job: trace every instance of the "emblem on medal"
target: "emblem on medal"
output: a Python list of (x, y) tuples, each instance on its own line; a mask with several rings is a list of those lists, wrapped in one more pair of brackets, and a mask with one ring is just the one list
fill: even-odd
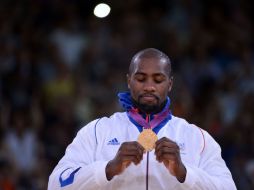
[(144, 147), (145, 151), (152, 151), (154, 149), (155, 145), (155, 143), (158, 139), (157, 135), (151, 130), (153, 129), (143, 129), (143, 131), (139, 134), (138, 138), (138, 142)]

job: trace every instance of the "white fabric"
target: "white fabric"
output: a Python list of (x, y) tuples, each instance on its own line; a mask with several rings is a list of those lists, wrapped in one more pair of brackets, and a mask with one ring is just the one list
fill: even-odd
[[(124, 172), (119, 175), (114, 177), (111, 181), (106, 180), (105, 167), (109, 160), (113, 159), (120, 146), (121, 143), (128, 141), (135, 141), (140, 133), (135, 125), (130, 122), (126, 113), (116, 113), (110, 117), (93, 121), (79, 131), (75, 139), (68, 147), (65, 154), (53, 171), (49, 179), (48, 190), (139, 190), (146, 189), (146, 155), (145, 153), (143, 159), (139, 165), (131, 164)], [(221, 150), (219, 146), (215, 141), (208, 133), (193, 125), (188, 123), (183, 119), (172, 116), (172, 119), (167, 122), (165, 126), (161, 128), (157, 135), (159, 139), (163, 137), (167, 137), (176, 142), (180, 147), (181, 158), (187, 170), (187, 175), (184, 183), (180, 183), (175, 177), (170, 174), (163, 164), (157, 162), (153, 151), (149, 153), (149, 190), (188, 190), (235, 190), (236, 188), (230, 172), (221, 156)], [(75, 174), (73, 183), (60, 188), (59, 178), (62, 172), (68, 168), (72, 168), (73, 171), (81, 166), (81, 169)], [(114, 139), (117, 139), (118, 143)]]

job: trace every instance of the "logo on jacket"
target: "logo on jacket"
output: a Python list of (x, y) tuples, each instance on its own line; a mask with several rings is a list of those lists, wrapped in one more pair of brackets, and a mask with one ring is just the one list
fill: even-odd
[(179, 145), (180, 153), (182, 154), (186, 154), (185, 149), (185, 145), (182, 141), (182, 144), (181, 142), (177, 142), (178, 147)]
[(64, 187), (73, 183), (74, 179), (74, 175), (79, 171), (81, 167), (78, 168), (71, 172), (67, 178), (65, 179), (62, 178), (62, 176), (64, 173), (65, 172), (70, 169), (72, 168), (68, 168), (63, 171), (60, 175), (59, 180), (61, 187)]
[(118, 138), (114, 138), (108, 142), (107, 145), (119, 145), (120, 144), (118, 140), (116, 139)]

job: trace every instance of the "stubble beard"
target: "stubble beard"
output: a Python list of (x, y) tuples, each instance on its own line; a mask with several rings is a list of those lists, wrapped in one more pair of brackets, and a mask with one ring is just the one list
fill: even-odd
[[(132, 100), (134, 107), (138, 108), (141, 113), (149, 114), (153, 114), (158, 113), (163, 109), (167, 101), (168, 100), (166, 100), (160, 104), (154, 105), (150, 105), (142, 103), (139, 101), (137, 101), (132, 98)], [(159, 103), (159, 98), (158, 101)]]

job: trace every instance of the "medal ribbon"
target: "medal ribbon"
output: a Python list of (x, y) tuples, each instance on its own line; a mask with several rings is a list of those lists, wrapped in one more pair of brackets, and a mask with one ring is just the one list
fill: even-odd
[(157, 126), (161, 124), (170, 114), (171, 116), (171, 113), (169, 109), (170, 104), (170, 100), (168, 96), (167, 98), (167, 102), (164, 108), (160, 113), (149, 115), (149, 121), (145, 121), (147, 120), (143, 118), (142, 114), (140, 114), (138, 109), (134, 107), (131, 100), (131, 96), (129, 92), (118, 93), (119, 101), (119, 102), (121, 105), (127, 112), (129, 118), (134, 121), (140, 126), (143, 128), (148, 129), (153, 129)]
[(130, 117), (141, 126), (145, 129), (152, 129), (159, 125), (170, 113), (170, 110), (169, 110), (167, 105), (166, 105), (163, 111), (157, 114), (153, 115), (153, 118), (150, 122), (143, 118), (142, 115), (139, 114), (138, 110), (133, 108), (128, 111), (128, 116)]

